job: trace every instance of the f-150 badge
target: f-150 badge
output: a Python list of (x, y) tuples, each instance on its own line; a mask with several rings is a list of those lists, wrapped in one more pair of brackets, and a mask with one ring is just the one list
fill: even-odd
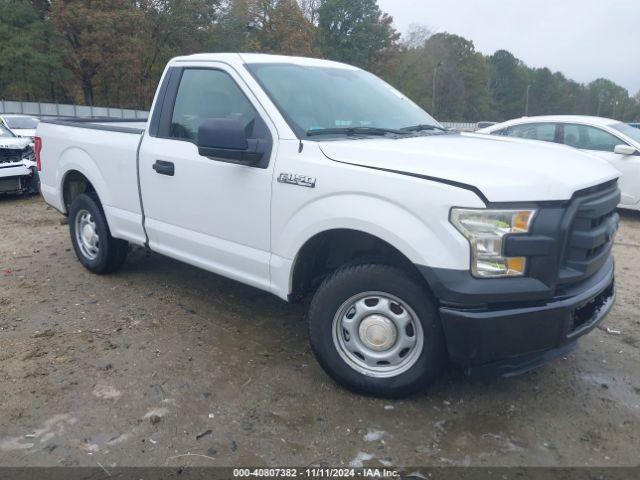
[(278, 182), (301, 186), (311, 188), (315, 188), (316, 178), (302, 175), (287, 173), (281, 173), (278, 177)]

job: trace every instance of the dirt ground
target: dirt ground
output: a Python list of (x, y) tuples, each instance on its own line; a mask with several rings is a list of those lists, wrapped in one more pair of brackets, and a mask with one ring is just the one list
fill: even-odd
[(624, 214), (615, 248), (618, 288), (617, 304), (602, 326), (583, 339), (574, 354), (528, 374), (512, 379), (472, 380), (456, 372), (449, 373), (428, 392), (399, 402), (355, 396), (334, 384), (316, 363), (307, 344), (303, 305), (289, 305), (268, 294), (140, 249), (133, 251), (121, 273), (99, 277), (84, 270), (74, 256), (63, 217), (38, 198), (3, 197), (0, 204), (0, 466), (64, 466), (295, 465), (462, 465), (527, 466), (638, 465), (640, 441), (640, 268), (640, 215)]

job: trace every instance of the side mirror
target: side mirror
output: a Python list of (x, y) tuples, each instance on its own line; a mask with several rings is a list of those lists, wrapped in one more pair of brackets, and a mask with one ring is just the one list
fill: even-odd
[(211, 118), (204, 121), (198, 129), (198, 150), (200, 155), (214, 158), (220, 160), (246, 165), (256, 165), (263, 159), (266, 149), (263, 141), (259, 139), (247, 139), (244, 126), (237, 119), (221, 118)]
[(631, 146), (622, 144), (620, 145), (616, 145), (614, 149), (614, 153), (627, 156), (629, 155), (633, 155), (638, 153), (638, 150)]

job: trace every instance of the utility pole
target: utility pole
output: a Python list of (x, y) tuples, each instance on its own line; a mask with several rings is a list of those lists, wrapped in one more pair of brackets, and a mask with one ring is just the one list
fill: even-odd
[(528, 84), (526, 90), (525, 110), (525, 117), (527, 117), (529, 113), (529, 95), (531, 86), (532, 85)]
[(442, 63), (440, 60), (436, 65), (434, 69), (433, 78), (432, 104), (431, 115), (435, 117), (436, 101), (436, 80), (437, 72)]
[(597, 112), (596, 116), (600, 117), (601, 106), (603, 99), (602, 94), (600, 97), (599, 95), (598, 103)]

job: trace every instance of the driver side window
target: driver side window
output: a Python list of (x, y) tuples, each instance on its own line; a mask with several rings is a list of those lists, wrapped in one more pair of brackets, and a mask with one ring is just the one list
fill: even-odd
[(184, 69), (179, 85), (171, 119), (169, 135), (172, 138), (188, 140), (197, 143), (198, 129), (205, 120), (213, 118), (222, 118), (239, 120), (244, 126), (247, 138), (267, 138), (268, 134), (267, 127), (253, 106), (232, 78), (224, 71), (212, 69), (194, 69)]
[(565, 124), (564, 128), (563, 143), (572, 147), (580, 149), (609, 152), (613, 152), (616, 146), (624, 143), (623, 141), (605, 131), (598, 128), (584, 125), (570, 124)]

